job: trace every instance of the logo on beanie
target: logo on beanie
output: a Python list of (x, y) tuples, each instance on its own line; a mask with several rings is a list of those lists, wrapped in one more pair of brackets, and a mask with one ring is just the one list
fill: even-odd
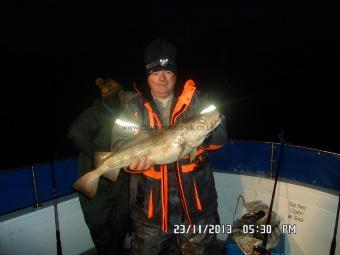
[(168, 59), (160, 59), (159, 62), (160, 66), (164, 67), (168, 65), (169, 61)]
[(150, 69), (158, 66), (163, 67), (165, 67), (169, 65), (170, 63), (171, 65), (171, 63), (168, 58), (164, 58), (166, 59), (160, 59), (153, 62), (147, 65), (146, 64), (146, 69)]
[(173, 61), (169, 60), (169, 58), (161, 58), (151, 63), (146, 65), (146, 70), (148, 75), (156, 71), (163, 70), (170, 70), (174, 72), (176, 72), (176, 67)]

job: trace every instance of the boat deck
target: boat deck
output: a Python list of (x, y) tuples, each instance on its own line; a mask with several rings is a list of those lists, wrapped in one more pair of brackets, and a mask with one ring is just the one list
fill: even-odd
[[(213, 255), (224, 255), (226, 254), (224, 246), (224, 241), (220, 240), (217, 240), (217, 246), (215, 250), (210, 254)], [(167, 254), (170, 255), (181, 255), (181, 254), (178, 248), (174, 245), (172, 246), (170, 246), (170, 247)], [(81, 255), (98, 255), (98, 254), (95, 248), (93, 248), (89, 250), (80, 254)], [(128, 251), (124, 251), (120, 254), (125, 255), (129, 255), (131, 254), (130, 251), (126, 250)]]

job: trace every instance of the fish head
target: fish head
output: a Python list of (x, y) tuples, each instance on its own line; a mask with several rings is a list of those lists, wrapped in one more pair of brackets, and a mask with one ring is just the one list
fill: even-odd
[(208, 112), (204, 112), (190, 119), (184, 123), (183, 130), (184, 130), (183, 135), (186, 144), (190, 145), (190, 147), (196, 147), (200, 145), (203, 141), (221, 122), (221, 116), (217, 109), (214, 109)]
[(221, 122), (221, 116), (217, 109), (215, 109), (209, 112), (201, 113), (199, 116), (199, 124), (197, 125), (202, 125), (205, 127), (207, 127), (207, 134), (209, 133), (217, 127)]

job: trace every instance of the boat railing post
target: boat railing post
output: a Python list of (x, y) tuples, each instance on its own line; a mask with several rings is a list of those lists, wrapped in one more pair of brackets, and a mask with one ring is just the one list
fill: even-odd
[(274, 158), (274, 151), (276, 147), (275, 148), (273, 141), (271, 144), (271, 148), (270, 163), (270, 169), (268, 174), (270, 179), (271, 178), (273, 177), (273, 171), (274, 165), (276, 162), (276, 160)]
[(35, 176), (35, 171), (34, 166), (31, 166), (32, 174), (33, 185), (34, 191), (35, 205), (32, 207), (36, 208), (40, 207), (38, 193), (37, 188), (37, 184)]

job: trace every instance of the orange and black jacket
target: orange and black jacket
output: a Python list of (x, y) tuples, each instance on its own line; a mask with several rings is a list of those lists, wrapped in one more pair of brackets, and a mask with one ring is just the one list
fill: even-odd
[[(131, 177), (131, 213), (133, 218), (152, 224), (159, 225), (164, 232), (169, 231), (168, 198), (169, 185), (168, 178), (169, 171), (175, 171), (179, 193), (181, 198), (182, 205), (187, 221), (191, 224), (217, 210), (217, 195), (212, 170), (208, 158), (207, 151), (221, 148), (227, 139), (225, 126), (223, 121), (217, 128), (213, 130), (210, 136), (206, 138), (202, 145), (198, 148), (195, 159), (191, 163), (188, 156), (174, 163), (166, 165), (156, 165), (147, 170), (140, 173), (132, 172)], [(140, 90), (136, 88), (137, 93), (130, 100), (119, 118), (123, 120), (135, 123), (142, 127), (147, 127), (151, 130), (155, 128), (161, 129), (162, 125), (160, 115), (149, 91), (140, 92)], [(197, 114), (209, 105), (204, 101), (197, 90), (195, 84), (192, 80), (188, 80), (185, 84), (182, 91), (174, 98), (171, 108), (170, 121), (170, 126), (177, 122), (193, 116)], [(131, 139), (132, 135), (127, 132), (119, 132), (117, 127), (114, 127), (112, 133), (111, 150), (117, 150), (124, 143), (125, 139)], [(148, 128), (145, 128), (146, 133)]]

